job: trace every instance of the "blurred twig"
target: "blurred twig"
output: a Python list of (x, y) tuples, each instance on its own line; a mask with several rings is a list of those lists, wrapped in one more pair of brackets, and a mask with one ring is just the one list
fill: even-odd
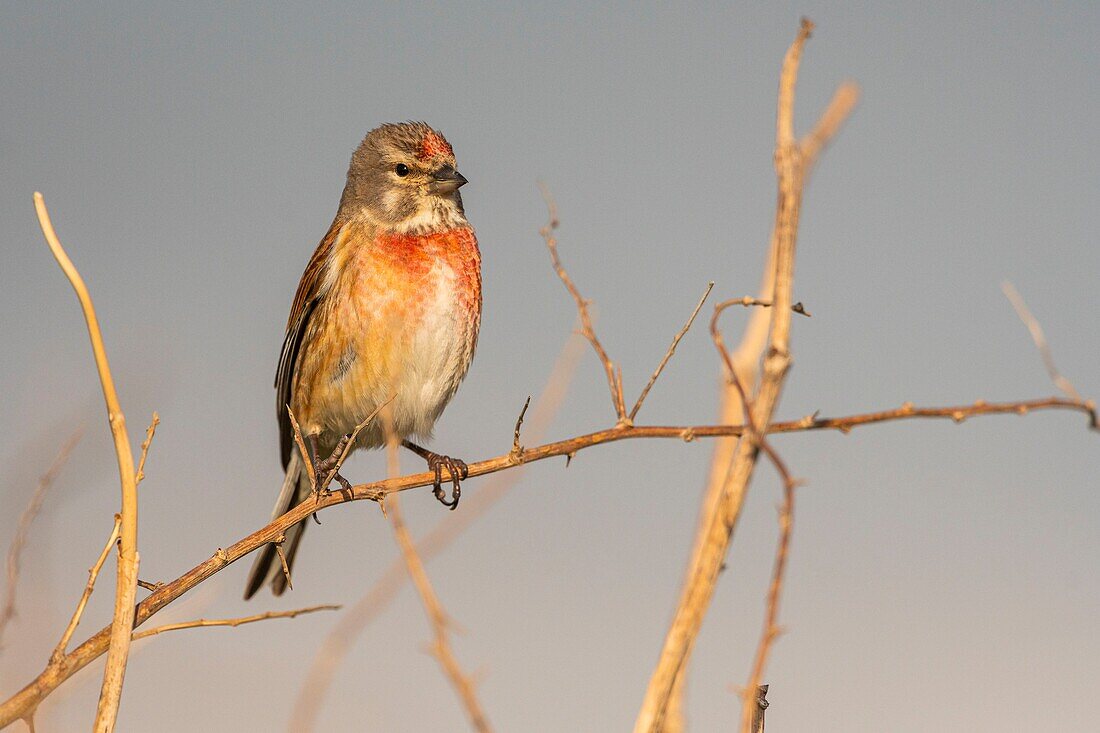
[(7, 625), (16, 614), (16, 592), (20, 574), (20, 557), (28, 539), (30, 527), (40, 510), (46, 495), (69, 456), (83, 434), (83, 428), (75, 431), (61, 447), (45, 473), (40, 477), (30, 500), (20, 517), (15, 534), (9, 547), (6, 564), (7, 578), (6, 597), (0, 615), (0, 640), (2, 638)]
[(1057, 367), (1043, 330), (1037, 318), (1031, 313), (1024, 300), (1011, 282), (1005, 280), (1002, 284), (1002, 290), (1016, 311), (1020, 319), (1028, 329), (1050, 377), (1055, 386), (1070, 398), (1077, 400), (1082, 399), (1070, 380), (1063, 376)]
[[(491, 733), (492, 728), (477, 696), (472, 678), (462, 670), (451, 648), (448, 631), (451, 622), (432, 586), (412, 538), (403, 519), (399, 496), (393, 495), (384, 504), (384, 511), (391, 524), (409, 575), (417, 592), (433, 630), (434, 639), (431, 650), (463, 704), (473, 729), (479, 733)], [(393, 433), (388, 415), (384, 415), (387, 437), (387, 459), (388, 475), (392, 478), (400, 475), (398, 452), (400, 441)]]

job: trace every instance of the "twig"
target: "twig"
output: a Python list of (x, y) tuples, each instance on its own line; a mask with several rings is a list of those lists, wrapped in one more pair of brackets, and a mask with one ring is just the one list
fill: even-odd
[(289, 589), (293, 591), (293, 585), (289, 565), (282, 547), (283, 541), (285, 541), (285, 536), (283, 540), (275, 543), (275, 548), (280, 561), (283, 572)]
[(51, 666), (60, 663), (70, 640), (78, 625), (89, 599), (92, 594), (97, 577), (111, 550), (118, 541), (121, 523), (121, 517), (116, 514), (114, 520), (113, 527), (108, 539), (96, 561), (89, 570), (89, 577), (77, 606), (60, 640), (51, 655), (50, 662)]
[(553, 268), (575, 302), (581, 323), (581, 332), (596, 352), (605, 370), (613, 404), (619, 424), (628, 424), (630, 420), (625, 408), (621, 375), (597, 337), (593, 327), (588, 309), (588, 302), (581, 294), (562, 265), (558, 254), (556, 238), (554, 234), (559, 225), (556, 205), (546, 186), (540, 184), (540, 189), (547, 205), (549, 218), (548, 223), (540, 231), (550, 255)]
[(683, 327), (675, 336), (664, 356), (640, 394), (629, 414), (630, 421), (634, 420), (645, 399), (666, 365), (673, 356), (680, 341), (690, 328), (714, 286), (714, 282), (710, 282), (691, 315)]
[[(416, 589), (433, 630), (434, 640), (431, 649), (462, 702), (473, 728), (480, 733), (490, 733), (492, 729), (478, 698), (471, 678), (463, 672), (451, 648), (448, 633), (449, 619), (432, 586), (408, 529), (404, 522), (398, 496), (394, 495), (386, 502), (387, 516), (391, 524), (409, 575)], [(386, 420), (388, 473), (391, 478), (399, 475), (398, 448), (400, 444)]]
[(519, 455), (522, 451), (520, 440), (521, 428), (527, 411), (530, 405), (531, 397), (528, 396), (515, 424), (512, 453)]
[(140, 458), (135, 479), (135, 486), (139, 486), (145, 477), (144, 468), (149, 450), (158, 425), (160, 421), (158, 414), (154, 411), (151, 422), (146, 432), (146, 437), (141, 446)]
[(758, 693), (766, 664), (771, 648), (780, 631), (777, 623), (781, 593), (793, 527), (794, 491), (797, 485), (785, 463), (763, 435), (759, 431), (754, 418), (754, 406), (738, 376), (718, 326), (719, 317), (725, 309), (738, 303), (735, 299), (717, 304), (710, 325), (712, 339), (726, 368), (727, 375), (738, 393), (744, 410), (744, 420), (750, 432), (746, 436), (746, 441), (754, 443), (765, 452), (781, 477), (784, 493), (784, 501), (780, 508), (779, 521), (780, 530), (773, 568), (773, 574), (767, 597), (765, 619), (748, 684), (743, 694), (742, 733), (755, 733), (764, 722), (758, 695), (750, 692)]
[[(316, 653), (300, 689), (291, 714), (287, 730), (301, 733), (314, 730), (326, 694), (337, 671), (361, 634), (396, 597), (409, 578), (403, 557), (397, 557), (355, 605), (343, 613)], [(433, 528), (417, 541), (416, 548), (423, 561), (427, 562), (439, 554), (499, 501), (524, 476), (523, 464), (517, 464), (516, 470), (496, 474), (463, 504), (463, 512), (439, 520)], [(584, 338), (575, 333), (569, 337), (556, 360), (546, 384), (533, 406), (525, 434), (529, 441), (540, 441), (560, 408), (586, 344)], [(514, 435), (512, 455), (516, 455)]]
[(283, 618), (294, 618), (301, 615), (322, 611), (331, 611), (340, 610), (342, 606), (329, 604), (282, 611), (273, 611), (242, 617), (223, 619), (201, 619), (164, 625), (133, 634), (133, 640), (145, 638), (166, 632), (192, 628), (225, 626), (233, 627), (265, 620)]
[(1081, 396), (1070, 381), (1059, 372), (1041, 325), (1036, 317), (1031, 313), (1024, 300), (1011, 282), (1005, 280), (1002, 284), (1002, 290), (1016, 311), (1021, 320), (1027, 328), (1040, 354), (1049, 376), (1056, 387), (1072, 399), (1080, 400)]
[(312, 458), (306, 447), (300, 427), (293, 411), (288, 404), (286, 407), (292, 428), (293, 438), (299, 450), (313, 492), (318, 491), (316, 473)]
[(79, 299), (85, 318), (102, 387), (119, 468), (121, 491), (121, 522), (115, 605), (110, 643), (94, 728), (97, 733), (111, 733), (116, 721), (129, 650), (131, 633), (134, 626), (137, 570), (139, 560), (137, 548), (138, 508), (136, 477), (131, 449), (124, 418), (116, 393), (98, 321), (90, 295), (81, 276), (65, 252), (53, 229), (42, 195), (36, 191), (34, 201), (43, 234), (55, 258), (69, 280)]
[(2, 637), (7, 625), (16, 614), (16, 590), (20, 573), (20, 557), (28, 539), (30, 527), (40, 510), (46, 494), (84, 432), (81, 427), (75, 431), (61, 447), (45, 473), (40, 477), (30, 500), (20, 517), (15, 534), (9, 547), (6, 566), (7, 576), (6, 598), (0, 614), (0, 639)]
[(751, 727), (752, 733), (763, 733), (764, 729), (766, 709), (769, 707), (769, 702), (765, 699), (770, 685), (765, 685), (756, 686), (756, 694), (754, 698), (754, 714)]
[[(722, 309), (734, 305), (741, 305), (745, 307), (751, 307), (755, 306), (759, 307), (768, 308), (772, 305), (771, 301), (750, 296), (742, 296), (744, 297), (727, 300), (715, 305), (716, 309)], [(812, 315), (806, 310), (801, 302), (797, 302), (791, 306), (791, 310), (795, 313), (809, 317)]]

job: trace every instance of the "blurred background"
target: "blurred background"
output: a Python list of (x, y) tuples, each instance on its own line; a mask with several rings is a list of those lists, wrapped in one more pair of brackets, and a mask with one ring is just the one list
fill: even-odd
[[(471, 184), (462, 191), (484, 255), (485, 311), (478, 358), (430, 445), (471, 461), (506, 452), (523, 398), (540, 391), (573, 324), (576, 310), (552, 272), (538, 230), (547, 217), (535, 181), (546, 181), (560, 204), (560, 254), (584, 295), (595, 300), (603, 343), (622, 366), (630, 403), (710, 280), (714, 300), (755, 292), (772, 219), (774, 111), (779, 63), (804, 14), (818, 23), (803, 60), (795, 117), (804, 133), (844, 78), (861, 83), (863, 102), (816, 169), (803, 209), (795, 294), (814, 315), (794, 322), (794, 365), (778, 416), (1045, 396), (1054, 392), (1026, 331), (998, 288), (1012, 279), (1044, 326), (1061, 369), (1085, 395), (1097, 395), (1100, 182), (1097, 4), (809, 3), (669, 6), (347, 4), (293, 7), (252, 4), (5, 4), (0, 10), (0, 248), (0, 388), (1, 544), (6, 547), (38, 476), (77, 425), (88, 428), (30, 532), (15, 618), (0, 650), (0, 693), (10, 695), (40, 671), (71, 612), (118, 505), (117, 470), (80, 309), (37, 230), (30, 194), (43, 191), (62, 240), (92, 289), (135, 446), (153, 409), (162, 417), (141, 490), (141, 578), (166, 582), (266, 522), (280, 482), (272, 381), (289, 305), (303, 267), (334, 214), (351, 150), (379, 122), (423, 118), (446, 133)], [(774, 438), (794, 473), (802, 478), (780, 638), (769, 671), (768, 731), (1097, 730), (1100, 665), (1100, 442), (1077, 413), (1045, 413)], [(531, 466), (520, 486), (428, 568), (446, 608), (467, 632), (454, 641), (462, 664), (480, 675), (482, 701), (499, 731), (613, 731), (631, 726), (678, 593), (710, 456), (709, 442), (624, 442)], [(120, 731), (283, 731), (310, 660), (339, 616), (318, 614), (230, 629), (180, 631), (138, 645), (128, 670)], [(462, 709), (424, 645), (431, 631), (409, 588), (355, 643), (324, 704), (319, 731), (466, 731)], [(759, 471), (691, 666), (686, 705), (690, 731), (730, 729), (759, 633), (774, 546), (779, 485), (771, 469)], [(391, 531), (372, 503), (329, 510), (305, 540), (289, 595), (240, 601), (250, 557), (223, 572), (154, 619), (157, 623), (357, 600), (397, 555)], [(688, 335), (640, 414), (640, 423), (691, 424), (713, 421), (719, 364), (701, 324)], [(567, 437), (614, 422), (601, 368), (588, 350), (548, 438)], [(92, 721), (102, 660), (59, 689), (39, 710), (38, 730), (81, 730)], [(404, 496), (414, 533), (453, 518), (424, 489)], [(74, 642), (109, 621), (114, 570), (107, 570)], [(344, 472), (357, 483), (383, 476), (382, 455), (357, 455)], [(729, 340), (744, 313), (728, 314)]]

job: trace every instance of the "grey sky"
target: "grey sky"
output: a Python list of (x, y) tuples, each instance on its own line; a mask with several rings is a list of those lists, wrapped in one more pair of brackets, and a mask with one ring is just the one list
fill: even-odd
[[(0, 10), (0, 248), (0, 409), (4, 544), (41, 470), (75, 424), (90, 428), (48, 499), (27, 551), (19, 608), (0, 657), (0, 693), (10, 694), (40, 670), (65, 623), (118, 504), (114, 460), (79, 308), (38, 234), (30, 193), (43, 190), (60, 235), (93, 291), (133, 437), (156, 409), (163, 419), (141, 492), (141, 577), (167, 581), (265, 521), (280, 481), (271, 383), (289, 304), (302, 268), (334, 213), (350, 153), (366, 131), (385, 120), (427, 119), (454, 143), (484, 257), (485, 317), (472, 373), (439, 424), (433, 447), (471, 460), (505, 452), (522, 399), (540, 389), (575, 317), (572, 304), (551, 271), (537, 230), (546, 218), (535, 180), (554, 190), (561, 213), (560, 252), (581, 290), (597, 302), (600, 333), (635, 395), (709, 280), (720, 298), (754, 291), (775, 202), (771, 157), (778, 64), (804, 13), (819, 25), (803, 63), (796, 116), (805, 131), (843, 78), (860, 82), (864, 101), (817, 169), (804, 208), (795, 294), (815, 315), (795, 323), (793, 369), (780, 415), (835, 414), (895, 406), (1044, 396), (1053, 392), (1028, 336), (997, 287), (1012, 279), (1044, 324), (1060, 366), (1084, 394), (1097, 394), (1097, 311), (1100, 11), (1095, 3), (991, 5), (810, 3), (680, 7), (354, 4), (316, 8), (203, 4), (5, 5)], [(774, 440), (796, 474), (803, 478), (780, 639), (770, 671), (769, 730), (1095, 730), (1100, 724), (1100, 579), (1100, 444), (1079, 415), (1051, 413), (950, 424), (906, 424)], [(450, 612), (467, 631), (456, 643), (463, 664), (484, 671), (483, 701), (499, 731), (612, 731), (631, 725), (679, 587), (710, 450), (706, 443), (622, 443), (532, 467), (520, 487), (428, 569)], [(282, 731), (307, 664), (336, 617), (318, 615), (230, 630), (184, 631), (141, 646), (128, 673), (120, 730)], [(422, 645), (430, 630), (409, 591), (358, 642), (327, 701), (322, 731), (465, 730), (456, 700)], [(692, 666), (687, 707), (691, 731), (729, 730), (759, 631), (774, 539), (778, 483), (766, 469), (755, 483)], [(230, 615), (357, 599), (396, 554), (390, 532), (373, 505), (330, 510), (306, 540), (290, 595), (240, 602), (247, 562), (225, 571), (165, 618)], [(688, 336), (640, 416), (647, 423), (711, 422), (718, 363), (701, 327)], [(607, 425), (613, 420), (599, 364), (587, 352), (552, 435), (559, 438)], [(39, 730), (81, 730), (91, 721), (101, 662), (58, 692), (41, 710)], [(413, 530), (430, 528), (443, 512), (426, 491), (404, 500)], [(109, 619), (109, 578), (77, 634), (80, 639)], [(346, 473), (359, 482), (382, 474), (380, 455), (357, 456)]]

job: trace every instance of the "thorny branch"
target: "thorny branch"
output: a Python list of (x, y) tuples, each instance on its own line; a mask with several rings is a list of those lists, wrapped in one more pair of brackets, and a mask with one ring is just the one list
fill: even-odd
[[(166, 582), (137, 605), (135, 626), (139, 626), (188, 591), (265, 544), (274, 542), (292, 526), (329, 507), (360, 500), (378, 501), (394, 493), (433, 485), (434, 472), (423, 472), (354, 486), (351, 491), (334, 492), (302, 504), (226, 548), (216, 550), (213, 555), (170, 582)], [(959, 423), (970, 417), (1007, 414), (1023, 415), (1042, 410), (1069, 410), (1087, 415), (1091, 429), (1097, 429), (1097, 414), (1094, 402), (1053, 397), (1026, 401), (995, 403), (981, 401), (967, 405), (940, 407), (915, 407), (911, 402), (895, 409), (836, 418), (821, 418), (815, 414), (796, 420), (769, 424), (767, 435), (804, 432), (829, 429), (846, 433), (859, 426), (917, 418), (947, 419)], [(512, 469), (536, 461), (566, 456), (591, 447), (629, 439), (673, 439), (692, 442), (699, 438), (738, 437), (746, 433), (743, 425), (684, 425), (680, 426), (619, 426), (522, 450), (518, 456), (512, 453), (510, 443), (507, 452), (496, 457), (469, 464), (469, 477), (475, 477)], [(43, 672), (0, 706), (0, 728), (20, 719), (59, 685), (107, 650), (110, 627), (105, 627)]]
[(26, 544), (30, 527), (40, 510), (46, 494), (81, 437), (84, 430), (78, 428), (62, 446), (47, 470), (39, 479), (30, 501), (20, 517), (15, 534), (10, 545), (6, 561), (7, 583), (6, 599), (0, 612), (0, 639), (2, 637), (7, 625), (16, 614), (16, 590), (20, 573), (20, 559), (22, 551)]

